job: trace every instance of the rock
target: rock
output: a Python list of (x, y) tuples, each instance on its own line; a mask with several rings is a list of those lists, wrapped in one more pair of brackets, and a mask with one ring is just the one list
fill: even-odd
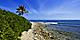
[[(64, 32), (60, 31), (62, 32), (54, 30), (51, 31), (51, 28), (49, 31), (48, 27), (46, 30), (45, 24), (41, 22), (42, 23), (38, 22), (32, 22), (32, 28), (27, 31), (25, 31), (22, 33), (21, 40), (72, 40), (71, 37), (72, 36), (68, 36), (64, 35), (65, 33), (65, 32)], [(47, 31), (47, 29), (48, 29), (48, 30)], [(67, 31), (66, 33), (67, 34)]]
[(33, 31), (32, 29), (29, 29), (28, 32), (24, 31), (25, 32), (22, 32), (21, 40), (34, 40), (34, 36)]

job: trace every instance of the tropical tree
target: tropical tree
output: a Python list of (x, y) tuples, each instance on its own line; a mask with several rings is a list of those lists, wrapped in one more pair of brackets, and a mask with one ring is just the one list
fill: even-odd
[(15, 10), (17, 10), (16, 13), (20, 13), (17, 15), (23, 15), (25, 13), (29, 13), (23, 5), (20, 5), (22, 6), (18, 6), (20, 7)]

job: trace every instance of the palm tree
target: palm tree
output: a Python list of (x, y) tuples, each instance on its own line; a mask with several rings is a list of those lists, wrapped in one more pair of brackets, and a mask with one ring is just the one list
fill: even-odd
[(24, 13), (28, 13), (28, 10), (27, 12), (25, 8), (22, 4), (21, 6), (18, 6), (20, 7), (15, 10), (17, 10), (16, 13), (20, 13), (17, 15), (23, 15)]

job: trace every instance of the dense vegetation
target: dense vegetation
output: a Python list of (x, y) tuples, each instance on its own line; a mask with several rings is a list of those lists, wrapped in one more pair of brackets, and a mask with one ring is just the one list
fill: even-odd
[(11, 12), (0, 9), (0, 40), (20, 40), (18, 38), (21, 34), (22, 31), (27, 30), (30, 28), (31, 28), (31, 23), (23, 17), (17, 15)]

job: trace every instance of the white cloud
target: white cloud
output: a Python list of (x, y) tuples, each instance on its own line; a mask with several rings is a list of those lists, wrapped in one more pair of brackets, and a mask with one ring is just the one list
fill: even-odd
[[(48, 0), (44, 2), (40, 4), (39, 3), (40, 7), (39, 10), (34, 9), (30, 9), (32, 10), (32, 13), (36, 14), (32, 16), (36, 18), (32, 18), (35, 19), (48, 19), (46, 20), (51, 19), (51, 20), (56, 19), (67, 19), (65, 20), (70, 19), (75, 19), (73, 20), (78, 19), (80, 20), (80, 0), (64, 0), (64, 2), (59, 5), (58, 6), (59, 7), (51, 7), (50, 9), (50, 6), (48, 7), (45, 6), (45, 4), (51, 3), (47, 1), (51, 1), (49, 0)], [(54, 5), (56, 6), (58, 5)], [(52, 5), (53, 5), (53, 4), (52, 3)], [(44, 8), (45, 8), (45, 9), (44, 10)], [(36, 16), (35, 17), (35, 15), (36, 15)]]

